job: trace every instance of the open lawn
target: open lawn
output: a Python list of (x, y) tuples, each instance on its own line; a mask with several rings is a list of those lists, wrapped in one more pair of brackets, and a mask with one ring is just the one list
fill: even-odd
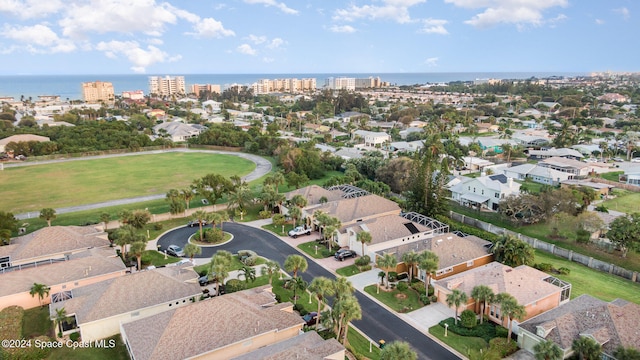
[(306, 242), (298, 245), (298, 248), (304, 252), (308, 255), (316, 259), (321, 259), (333, 256), (335, 253), (335, 249), (331, 250), (327, 248), (327, 245), (318, 243), (314, 240), (312, 241)]
[(24, 339), (34, 338), (38, 336), (44, 335), (52, 337), (55, 335), (53, 329), (53, 324), (49, 317), (49, 306), (39, 307), (29, 309), (24, 311), (22, 326), (22, 335)]
[(0, 177), (0, 196), (3, 200), (0, 204), (0, 211), (7, 211), (17, 213), (36, 211), (46, 207), (56, 208), (133, 197), (165, 193), (168, 189), (187, 187), (193, 180), (213, 172), (229, 176), (236, 175), (240, 176), (250, 173), (255, 167), (255, 163), (235, 156), (190, 152), (173, 152), (150, 155), (137, 155), (65, 162), (10, 168), (5, 168)]
[(369, 285), (363, 290), (392, 309), (397, 312), (403, 313), (412, 311), (423, 307), (424, 305), (420, 302), (418, 293), (411, 288), (401, 291), (394, 289), (390, 291), (384, 291), (384, 286), (381, 287), (378, 295), (376, 285)]
[(380, 350), (377, 343), (371, 344), (370, 340), (366, 338), (353, 328), (353, 326), (349, 326), (347, 334), (347, 342), (353, 351), (358, 354), (372, 360), (378, 360), (380, 357)]
[(345, 277), (347, 277), (355, 275), (359, 273), (360, 273), (360, 271), (357, 266), (354, 264), (344, 267), (340, 268), (336, 270), (336, 273)]
[(429, 328), (429, 333), (460, 353), (467, 356), (471, 352), (473, 352), (487, 349), (488, 345), (485, 340), (479, 337), (467, 337), (456, 334), (448, 330), (446, 338), (444, 335), (445, 328), (439, 324)]
[(262, 226), (263, 229), (270, 231), (278, 235), (279, 236), (288, 236), (288, 231), (294, 228), (293, 224), (285, 224), (282, 226), (278, 226), (274, 224), (270, 224)]
[(638, 205), (640, 202), (640, 193), (635, 193), (627, 191), (618, 190), (614, 193), (618, 196), (602, 203), (606, 208), (610, 210), (624, 212), (630, 214), (634, 212), (640, 212), (640, 208)]
[(570, 275), (552, 274), (553, 276), (572, 284), (571, 298), (577, 297), (583, 294), (588, 294), (605, 301), (610, 301), (619, 298), (639, 304), (640, 304), (640, 284), (629, 281), (614, 275), (607, 274), (544, 252), (536, 250), (535, 259), (535, 263), (550, 263), (556, 268), (565, 267), (570, 269)]

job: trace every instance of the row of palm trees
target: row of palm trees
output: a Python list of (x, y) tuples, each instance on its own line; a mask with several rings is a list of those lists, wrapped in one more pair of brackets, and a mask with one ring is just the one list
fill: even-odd
[[(437, 255), (430, 251), (426, 250), (419, 253), (413, 250), (402, 254), (402, 259), (409, 271), (409, 282), (411, 283), (414, 277), (413, 270), (416, 265), (418, 269), (425, 271), (425, 295), (428, 295), (428, 291), (431, 278), (439, 266), (439, 259)], [(386, 282), (386, 288), (389, 289), (389, 272), (396, 270), (398, 262), (396, 256), (393, 254), (386, 253), (382, 256), (377, 257), (376, 262), (376, 266), (384, 270)], [(379, 294), (379, 285), (377, 291)]]

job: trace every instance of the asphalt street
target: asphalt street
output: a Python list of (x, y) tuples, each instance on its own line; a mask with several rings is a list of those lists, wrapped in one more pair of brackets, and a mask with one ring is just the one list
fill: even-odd
[[(408, 341), (417, 352), (419, 359), (447, 360), (460, 359), (442, 346), (363, 294), (357, 291), (356, 296), (362, 308), (362, 319), (352, 323), (372, 339), (376, 341), (383, 339), (388, 343), (397, 340)], [(269, 232), (245, 225), (227, 222), (223, 224), (223, 230), (234, 235), (234, 240), (219, 246), (202, 248), (202, 253), (198, 258), (209, 258), (219, 250), (225, 250), (234, 253), (240, 250), (250, 249), (262, 256), (278, 262), (282, 265), (287, 256), (293, 254), (300, 254), (306, 257), (309, 265), (307, 271), (301, 274), (305, 281), (310, 282), (314, 277), (323, 276), (333, 279), (334, 275)], [(183, 246), (187, 243), (187, 239), (199, 229), (186, 226), (169, 231), (161, 236), (157, 242), (162, 251), (172, 244)]]

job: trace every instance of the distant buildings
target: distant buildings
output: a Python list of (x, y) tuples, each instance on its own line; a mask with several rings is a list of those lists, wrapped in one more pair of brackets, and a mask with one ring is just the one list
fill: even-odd
[(189, 86), (189, 92), (190, 94), (194, 94), (198, 96), (202, 93), (215, 93), (220, 94), (221, 92), (221, 87), (220, 85), (212, 84), (194, 84)]
[(122, 94), (122, 98), (124, 99), (137, 100), (144, 100), (144, 92), (141, 90), (137, 90), (135, 91), (123, 91)]
[(88, 82), (82, 83), (82, 92), (84, 101), (88, 103), (113, 103), (115, 99), (113, 84), (110, 82), (95, 81), (97, 82)]
[(185, 81), (184, 76), (177, 76), (173, 77), (169, 76), (164, 77), (153, 76), (149, 76), (149, 93), (161, 97), (166, 97), (174, 95), (185, 95), (186, 93)]
[(325, 80), (325, 88), (336, 90), (341, 90), (341, 89), (353, 91), (357, 89), (366, 89), (388, 87), (390, 83), (381, 81), (379, 77), (359, 78), (335, 77), (330, 77)]
[(305, 78), (301, 79), (293, 78), (287, 78), (285, 79), (261, 79), (252, 85), (253, 92), (255, 95), (262, 94), (266, 94), (276, 92), (289, 92), (293, 93), (309, 91), (315, 91), (317, 87), (315, 78)]

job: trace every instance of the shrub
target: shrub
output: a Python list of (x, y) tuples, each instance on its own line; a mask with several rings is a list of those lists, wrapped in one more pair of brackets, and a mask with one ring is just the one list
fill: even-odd
[(460, 315), (460, 323), (465, 327), (469, 329), (474, 328), (477, 324), (477, 320), (475, 312), (471, 310), (468, 309), (463, 311)]
[(231, 279), (226, 282), (225, 289), (226, 293), (231, 293), (239, 291), (244, 290), (245, 283), (244, 282), (237, 279)]
[(553, 269), (552, 264), (548, 263), (536, 263), (535, 265), (534, 263), (534, 268), (544, 272), (549, 272)]
[(434, 288), (433, 286), (429, 284), (428, 290), (428, 294), (429, 296), (433, 296), (434, 294)]
[(569, 275), (571, 270), (568, 268), (564, 267), (560, 267), (558, 270), (559, 273), (563, 275)]
[(421, 294), (419, 298), (421, 302), (425, 305), (429, 305), (431, 302), (429, 297), (423, 293), (424, 294)]
[(393, 282), (397, 281), (397, 272), (390, 271), (388, 274), (389, 278), (388, 280), (389, 282)]
[(161, 223), (155, 223), (154, 222), (153, 229), (157, 231), (162, 230), (163, 226), (163, 224)]
[(453, 318), (449, 318), (440, 322), (439, 324), (444, 327), (445, 324), (448, 324), (448, 330), (459, 335), (466, 336), (470, 336), (483, 338), (485, 341), (489, 342), (492, 338), (496, 337), (496, 332), (497, 326), (490, 322), (479, 324), (474, 327), (470, 329), (462, 326), (460, 322), (456, 325)]
[(500, 337), (505, 338), (508, 336), (508, 329), (502, 326), (496, 326), (495, 333), (496, 331), (496, 337)]
[(408, 284), (405, 282), (399, 282), (396, 287), (399, 291), (406, 291), (408, 288)]
[(251, 250), (241, 250), (239, 251), (238, 252), (238, 257), (239, 259), (244, 265), (249, 266), (254, 266), (257, 262), (258, 258), (257, 253)]
[(372, 265), (370, 263), (369, 265), (361, 266), (358, 267), (361, 272), (363, 272), (368, 271), (372, 269)]
[(267, 219), (271, 217), (271, 212), (267, 210), (264, 210), (259, 212), (259, 217), (262, 219)]
[(590, 240), (590, 235), (591, 235), (589, 231), (583, 229), (579, 229), (576, 233), (576, 241), (579, 243), (588, 243)]
[(432, 295), (430, 296), (431, 302), (435, 302), (433, 303), (437, 302), (437, 297), (436, 295)]
[(500, 358), (504, 358), (518, 350), (517, 343), (513, 340), (499, 337), (499, 338), (490, 339), (489, 343), (490, 351), (494, 351), (500, 355)]
[(426, 291), (425, 286), (423, 282), (413, 282), (411, 285), (411, 286), (414, 290), (420, 294), (425, 295), (426, 295), (425, 293)]
[(75, 332), (69, 335), (70, 340), (76, 342), (78, 341), (80, 337), (80, 333), (79, 332)]
[(370, 258), (368, 255), (364, 255), (364, 256), (356, 258), (355, 262), (354, 262), (356, 266), (365, 266), (370, 264)]

